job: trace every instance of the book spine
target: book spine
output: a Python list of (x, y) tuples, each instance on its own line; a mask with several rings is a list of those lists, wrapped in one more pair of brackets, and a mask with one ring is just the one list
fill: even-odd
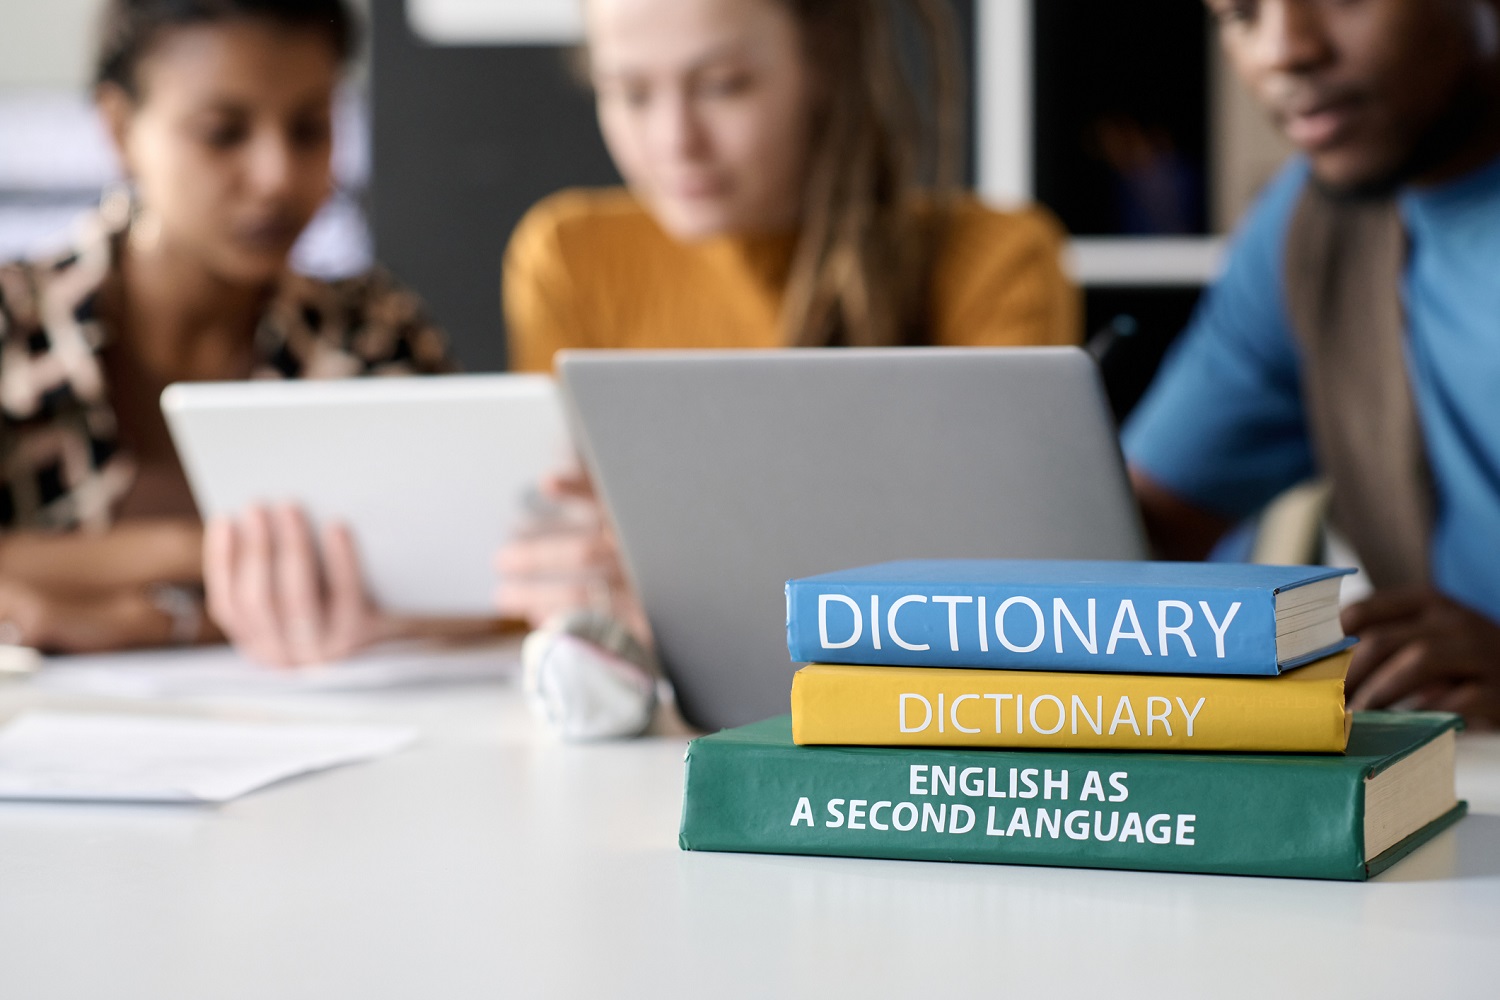
[(1360, 880), (1367, 876), (1361, 855), (1362, 780), (1357, 768), (1299, 767), (1293, 762), (1156, 754), (1108, 754), (799, 747), (730, 741), (697, 741), (689, 747), (680, 845), (685, 850), (1020, 864)]
[(820, 665), (805, 667), (794, 676), (791, 701), (794, 739), (799, 744), (954, 746), (1077, 749), (1343, 752), (1347, 742), (1343, 669), (1307, 668), (1321, 672), (1319, 678), (1238, 678)]
[(1047, 586), (837, 583), (794, 580), (787, 584), (787, 645), (794, 661), (919, 666), (1244, 675), (1277, 675), (1275, 594), (1267, 590), (1131, 587), (1099, 585)]

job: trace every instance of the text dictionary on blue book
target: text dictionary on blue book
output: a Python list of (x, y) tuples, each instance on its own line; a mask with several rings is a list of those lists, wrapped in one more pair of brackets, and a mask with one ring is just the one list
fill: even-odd
[(792, 580), (786, 585), (788, 645), (793, 661), (882, 665), (1222, 675), (1273, 675), (1332, 654), (1352, 644), (1339, 623), (1339, 586), (1349, 569), (1245, 564), (1040, 560), (959, 560), (893, 562)]

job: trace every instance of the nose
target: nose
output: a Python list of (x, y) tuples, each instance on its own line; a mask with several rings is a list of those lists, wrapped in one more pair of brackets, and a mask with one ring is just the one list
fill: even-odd
[(707, 146), (707, 134), (690, 90), (684, 89), (672, 94), (671, 99), (660, 101), (656, 128), (658, 149), (672, 158), (680, 160), (693, 160), (701, 158)]
[(1325, 20), (1326, 0), (1262, 0), (1254, 34), (1253, 59), (1264, 70), (1292, 73), (1303, 72), (1319, 67), (1332, 57), (1333, 49)]
[(296, 150), (289, 138), (272, 129), (262, 129), (247, 148), (246, 174), (250, 191), (262, 198), (273, 199), (284, 195), (294, 187), (299, 165), (299, 158)]

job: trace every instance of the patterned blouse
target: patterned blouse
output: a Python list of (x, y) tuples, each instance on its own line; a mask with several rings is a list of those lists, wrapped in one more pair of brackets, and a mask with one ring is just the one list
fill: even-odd
[[(0, 266), (0, 530), (15, 528), (61, 531), (107, 528), (135, 479), (135, 462), (122, 445), (101, 356), (110, 336), (97, 315), (98, 293), (112, 270), (122, 230), (96, 216), (87, 221), (76, 247), (51, 259)], [(381, 270), (330, 283), (287, 272), (277, 285), (254, 337), (254, 378), (320, 378), (449, 372), (452, 368), (443, 335), (424, 318), (420, 302)]]

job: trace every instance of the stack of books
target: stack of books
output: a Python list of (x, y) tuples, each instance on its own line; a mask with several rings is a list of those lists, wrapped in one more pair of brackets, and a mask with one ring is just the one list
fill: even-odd
[(1382, 870), (1464, 815), (1454, 790), (1455, 715), (1414, 712), (1346, 713), (1343, 686), (1350, 655), (1337, 615), (1341, 570), (1248, 565), (1047, 561), (945, 560), (891, 563), (792, 581), (787, 585), (789, 650), (796, 663), (790, 715), (704, 737), (689, 746), (681, 844), (684, 849), (1073, 866), (1362, 880)]

